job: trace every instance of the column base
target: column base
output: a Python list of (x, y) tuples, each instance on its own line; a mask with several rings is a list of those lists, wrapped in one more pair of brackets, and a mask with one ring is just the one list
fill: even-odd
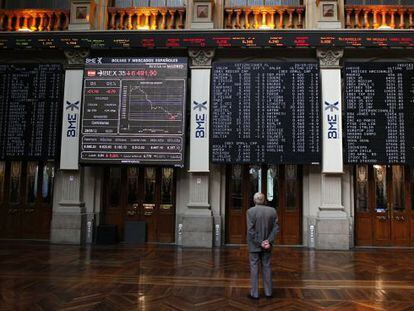
[(211, 208), (209, 201), (209, 177), (208, 173), (190, 173), (189, 180), (189, 199), (185, 211), (182, 215), (181, 222), (182, 227), (178, 229), (178, 243), (185, 247), (199, 247), (212, 248), (213, 244), (213, 220)]
[(80, 245), (85, 242), (86, 232), (87, 215), (85, 211), (84, 203), (76, 201), (63, 200), (59, 202), (59, 207), (53, 212), (51, 224), (51, 232), (50, 239), (52, 243), (61, 244), (71, 244)]
[(346, 219), (347, 217), (344, 206), (340, 205), (331, 205), (325, 204), (319, 207), (318, 218), (339, 219)]
[(87, 218), (85, 213), (54, 213), (53, 216), (51, 226), (51, 242), (59, 244), (71, 244), (80, 245), (84, 243), (85, 231)]
[(206, 213), (188, 214), (184, 214), (182, 217), (182, 247), (196, 247), (213, 248), (213, 218), (210, 210), (205, 210)]
[(348, 250), (350, 247), (350, 223), (348, 218), (328, 218), (326, 217), (322, 218), (318, 217), (316, 220), (316, 249), (341, 250)]

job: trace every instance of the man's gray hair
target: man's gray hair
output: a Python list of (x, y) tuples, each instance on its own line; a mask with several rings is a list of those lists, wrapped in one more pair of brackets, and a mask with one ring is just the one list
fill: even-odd
[(259, 192), (258, 192), (254, 194), (253, 200), (256, 205), (261, 205), (265, 203), (265, 195), (263, 193)]

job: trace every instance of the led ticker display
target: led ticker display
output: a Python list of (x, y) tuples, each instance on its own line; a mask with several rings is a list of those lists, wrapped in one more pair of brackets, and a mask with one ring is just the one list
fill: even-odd
[(325, 31), (321, 30), (302, 30), (275, 30), (259, 31), (243, 30), (189, 31), (150, 31), (146, 32), (140, 31), (89, 31), (84, 33), (76, 32), (56, 32), (45, 34), (41, 32), (27, 33), (0, 33), (0, 49), (79, 49), (83, 48), (94, 49), (125, 49), (148, 48), (202, 48), (206, 47), (215, 48), (281, 48), (285, 47), (304, 48), (384, 48), (391, 47), (407, 48), (414, 47), (414, 33), (409, 31), (396, 31), (336, 30)]
[(147, 58), (99, 58), (87, 59), (84, 76), (84, 94), (81, 137), (80, 158), (81, 163), (124, 163), (157, 164), (183, 166), (185, 107), (187, 71), (187, 58), (163, 58), (149, 57)]

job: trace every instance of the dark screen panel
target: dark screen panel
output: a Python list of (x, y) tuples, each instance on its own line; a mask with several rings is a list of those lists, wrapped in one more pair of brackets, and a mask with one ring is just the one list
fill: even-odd
[(187, 71), (187, 58), (148, 58), (103, 58), (88, 59), (85, 70), (80, 156), (80, 162), (85, 163), (125, 163), (158, 164), (184, 166), (184, 136)]
[(317, 63), (215, 63), (213, 67), (212, 86), (212, 97), (210, 151), (212, 163), (267, 163), (271, 164), (286, 163), (308, 164), (320, 162), (320, 110), (319, 69)]
[(6, 146), (7, 136), (6, 138), (7, 132), (6, 125), (7, 111), (8, 111), (7, 107), (9, 83), (8, 84), (7, 65), (2, 64), (0, 67), (0, 124), (0, 158), (4, 160)]
[(413, 108), (414, 102), (414, 77), (413, 73), (414, 63), (358, 63), (346, 62), (345, 67), (345, 101), (344, 144), (345, 162), (352, 164), (364, 163), (377, 164), (414, 164), (414, 141), (412, 133), (414, 126), (414, 112)]
[(1, 91), (0, 100), (0, 159), (17, 159), (40, 160), (55, 159), (58, 155), (58, 144), (63, 96), (63, 69), (61, 64), (13, 64), (9, 65), (0, 65), (0, 87)]

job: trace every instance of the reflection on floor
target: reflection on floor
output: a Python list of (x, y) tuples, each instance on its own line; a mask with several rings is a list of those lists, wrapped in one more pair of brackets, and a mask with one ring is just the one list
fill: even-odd
[(376, 249), (345, 251), (313, 251), (297, 248), (277, 248), (273, 254), (274, 298), (253, 301), (246, 297), (249, 291), (249, 274), (246, 248), (198, 249), (183, 249), (178, 247), (157, 245), (137, 246), (96, 246), (88, 248), (17, 241), (1, 241), (0, 246), (0, 310), (199, 310), (336, 310), (414, 310), (414, 250)]

